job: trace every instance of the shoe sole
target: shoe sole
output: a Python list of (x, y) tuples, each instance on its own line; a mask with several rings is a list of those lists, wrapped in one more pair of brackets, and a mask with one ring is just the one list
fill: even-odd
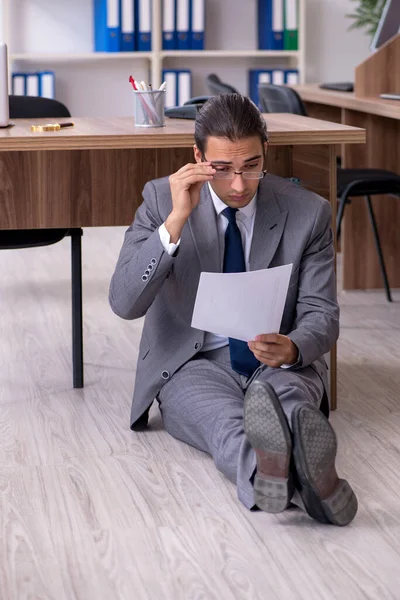
[(289, 469), (291, 454), (291, 436), (287, 420), (276, 394), (270, 385), (263, 382), (253, 381), (246, 393), (244, 408), (244, 427), (247, 438), (256, 453), (257, 461), (257, 469), (253, 485), (256, 505), (267, 513), (279, 513), (286, 509), (290, 502), (294, 489)]
[(329, 422), (318, 409), (305, 405), (292, 414), (293, 448), (293, 456), (299, 484), (298, 488), (308, 514), (321, 523), (329, 523), (340, 526), (344, 526), (350, 523), (356, 515), (358, 506), (357, 499), (347, 480), (338, 479), (333, 491), (328, 497), (322, 498), (320, 490), (323, 486), (326, 475), (329, 470), (331, 478), (337, 477), (335, 467), (335, 461), (337, 449), (336, 436)]

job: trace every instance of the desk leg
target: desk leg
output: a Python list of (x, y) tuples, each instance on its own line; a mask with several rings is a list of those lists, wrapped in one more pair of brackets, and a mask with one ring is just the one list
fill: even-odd
[[(335, 256), (337, 251), (336, 240), (336, 217), (337, 195), (336, 149), (334, 145), (330, 146), (323, 145), (319, 146), (292, 146), (292, 176), (300, 178), (302, 186), (315, 192), (330, 201), (332, 209), (332, 226), (335, 251)], [(330, 370), (330, 386), (331, 408), (334, 411), (337, 407), (337, 348), (335, 343), (328, 358)]]

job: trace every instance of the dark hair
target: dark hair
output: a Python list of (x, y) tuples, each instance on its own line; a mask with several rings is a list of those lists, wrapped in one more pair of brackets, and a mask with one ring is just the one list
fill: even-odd
[(266, 123), (260, 112), (254, 103), (248, 98), (236, 93), (229, 93), (211, 97), (203, 106), (196, 116), (195, 127), (195, 143), (200, 152), (204, 154), (208, 137), (212, 136), (226, 138), (232, 141), (236, 141), (253, 136), (259, 136), (262, 144), (268, 140)]

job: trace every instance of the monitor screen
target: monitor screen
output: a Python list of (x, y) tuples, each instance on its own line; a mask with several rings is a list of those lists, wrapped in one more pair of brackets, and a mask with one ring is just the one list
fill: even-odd
[(400, 0), (387, 0), (383, 10), (381, 18), (375, 35), (372, 42), (371, 51), (375, 51), (379, 48), (400, 31)]

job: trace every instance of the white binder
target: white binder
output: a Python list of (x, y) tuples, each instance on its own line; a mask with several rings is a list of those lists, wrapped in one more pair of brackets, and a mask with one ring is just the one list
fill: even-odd
[(24, 96), (25, 94), (25, 82), (26, 78), (25, 74), (21, 74), (17, 73), (12, 75), (12, 93), (13, 95)]
[(40, 93), (42, 97), (53, 99), (55, 98), (55, 76), (53, 72), (41, 72), (40, 75)]
[(174, 107), (178, 105), (177, 100), (177, 73), (174, 71), (164, 71), (164, 80), (166, 83), (165, 108), (170, 108)]
[(271, 73), (269, 72), (260, 72), (258, 76), (258, 84), (265, 83), (270, 84), (271, 82)]
[(181, 71), (178, 75), (178, 106), (181, 106), (187, 101), (191, 98), (191, 73), (188, 71)]
[(295, 71), (288, 71), (286, 75), (286, 83), (289, 85), (297, 85), (299, 82), (299, 73)]
[(285, 81), (285, 77), (284, 70), (280, 69), (274, 69), (272, 72), (272, 83), (275, 85), (284, 85)]
[(26, 95), (29, 96), (39, 96), (39, 74), (37, 73), (28, 73), (26, 76)]

